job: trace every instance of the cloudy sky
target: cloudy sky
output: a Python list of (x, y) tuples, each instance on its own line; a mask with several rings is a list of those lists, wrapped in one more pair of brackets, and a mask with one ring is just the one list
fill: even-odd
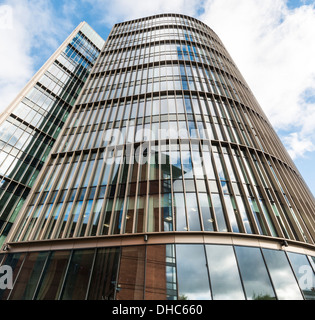
[(292, 157), (311, 190), (315, 194), (315, 33), (315, 0), (136, 0), (0, 0), (0, 112), (11, 102), (27, 82), (77, 25), (82, 21), (86, 21), (105, 39), (113, 24), (122, 21), (165, 12), (180, 13), (189, 15), (201, 20), (211, 27), (222, 40)]

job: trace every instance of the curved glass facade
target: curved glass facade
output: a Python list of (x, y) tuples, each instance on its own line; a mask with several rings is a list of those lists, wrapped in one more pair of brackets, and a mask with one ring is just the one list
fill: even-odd
[[(24, 224), (15, 235), (15, 241), (19, 241), (129, 233), (173, 231), (211, 231), (259, 234), (314, 243), (313, 216), (307, 214), (314, 204), (300, 177), (248, 88), (217, 36), (210, 29), (193, 19), (169, 16), (162, 19), (153, 17), (146, 22), (147, 29), (137, 26), (142, 21), (114, 27), (73, 113), (52, 156), (41, 184), (35, 188), (30, 202), (24, 214), (25, 218)], [(298, 193), (292, 188), (300, 186)], [(142, 30), (135, 33), (134, 28)]]
[(3, 265), (12, 266), (15, 285), (12, 290), (0, 290), (0, 300), (164, 300), (290, 300), (315, 299), (314, 288), (315, 281), (314, 270), (315, 257), (296, 253), (255, 247), (214, 244), (162, 244), (152, 245), (49, 251), (22, 253), (12, 253), (0, 258)]
[[(310, 295), (300, 291), (295, 274), (300, 259), (291, 257), (283, 251), (216, 245), (192, 244), (194, 235), (243, 236), (249, 239), (272, 239), (276, 242), (284, 240), (314, 249), (314, 199), (240, 73), (217, 35), (207, 26), (196, 19), (181, 15), (165, 14), (126, 22), (115, 25), (50, 156), (43, 173), (34, 187), (7, 244), (13, 247), (22, 243), (39, 244), (53, 241), (78, 240), (95, 241), (96, 248), (98, 239), (114, 239), (118, 236), (130, 237), (130, 245), (111, 251), (111, 263), (116, 266), (120, 264), (119, 273), (112, 274), (112, 265), (106, 277), (115, 277), (118, 288), (109, 287), (87, 291), (88, 285), (98, 285), (97, 280), (87, 283), (89, 276), (83, 277), (85, 287), (80, 297), (127, 299), (159, 298), (176, 299), (208, 299), (305, 298)], [(148, 250), (144, 247), (135, 249), (132, 245), (132, 237), (139, 235), (173, 235), (184, 234), (186, 245), (176, 244)], [(71, 298), (76, 276), (58, 273), (58, 277), (66, 277), (63, 289), (53, 293), (55, 299)], [(82, 263), (90, 264), (95, 250), (86, 251), (86, 256), (78, 253), (65, 258), (66, 253), (57, 252), (61, 265), (71, 264), (72, 259), (82, 259)], [(133, 259), (140, 261), (135, 268), (138, 284), (126, 276), (124, 260)], [(193, 271), (195, 261), (197, 266), (209, 266), (198, 272), (196, 288), (192, 288), (186, 274)], [(32, 292), (34, 298), (43, 298), (37, 285), (37, 291)], [(276, 273), (282, 267), (286, 275), (282, 278)], [(160, 285), (151, 274), (155, 274), (164, 281)], [(160, 262), (163, 270), (156, 269)], [(186, 257), (196, 258), (185, 262)], [(103, 256), (110, 254), (105, 249)]]

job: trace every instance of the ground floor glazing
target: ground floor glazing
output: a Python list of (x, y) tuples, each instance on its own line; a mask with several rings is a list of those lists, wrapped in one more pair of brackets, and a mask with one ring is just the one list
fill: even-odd
[(315, 256), (281, 250), (247, 246), (220, 244), (202, 244), (183, 243), (179, 244), (168, 244), (104, 247), (83, 249), (8, 253), (0, 255), (1, 266), (10, 266), (12, 270), (12, 289), (0, 290), (0, 300), (246, 300), (259, 300), (263, 299), (288, 300), (315, 299)]

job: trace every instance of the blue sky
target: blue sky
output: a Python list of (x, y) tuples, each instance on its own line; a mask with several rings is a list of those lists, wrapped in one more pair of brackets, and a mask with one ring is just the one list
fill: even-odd
[(315, 194), (315, 49), (315, 0), (171, 0), (34, 0), (0, 0), (0, 113), (9, 104), (34, 74), (81, 21), (87, 21), (103, 38), (107, 37), (113, 24), (122, 21), (164, 12), (183, 13), (200, 19), (212, 28), (219, 36), (227, 48), (266, 114), (279, 135), (311, 190)]

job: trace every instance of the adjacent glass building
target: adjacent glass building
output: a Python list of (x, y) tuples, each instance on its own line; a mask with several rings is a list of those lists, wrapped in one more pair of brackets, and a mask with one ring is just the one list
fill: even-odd
[(8, 233), (44, 164), (71, 110), (105, 42), (87, 23), (83, 22), (77, 27), (60, 47), (30, 81), (14, 101), (0, 116), (0, 246), (4, 243)]
[(191, 17), (175, 14), (163, 14), (115, 24), (70, 114), (3, 247), (0, 260), (2, 265), (10, 265), (13, 269), (14, 287), (0, 292), (1, 299), (72, 300), (88, 299), (93, 300), (135, 300), (286, 299), (315, 299), (315, 242), (314, 218), (315, 202), (313, 197), (229, 54), (216, 34), (205, 24)]

